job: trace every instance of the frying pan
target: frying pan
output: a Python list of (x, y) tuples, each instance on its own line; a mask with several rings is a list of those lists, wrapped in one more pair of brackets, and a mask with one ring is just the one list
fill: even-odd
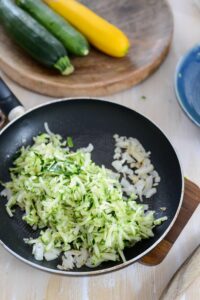
[[(110, 169), (113, 158), (114, 143), (113, 136), (116, 133), (121, 136), (136, 137), (142, 143), (146, 150), (151, 151), (151, 158), (153, 163), (161, 178), (157, 193), (150, 200), (144, 199), (144, 203), (149, 205), (149, 208), (156, 211), (156, 217), (167, 215), (168, 220), (154, 229), (154, 237), (138, 242), (134, 247), (125, 249), (124, 253), (127, 261), (125, 263), (121, 262), (106, 262), (97, 267), (92, 269), (84, 267), (70, 271), (60, 271), (55, 267), (60, 263), (61, 258), (50, 262), (44, 261), (36, 261), (31, 252), (32, 250), (30, 246), (24, 243), (23, 238), (38, 237), (38, 232), (33, 231), (27, 224), (22, 221), (22, 213), (18, 208), (13, 218), (10, 218), (5, 210), (6, 198), (1, 195), (0, 204), (0, 240), (2, 245), (11, 253), (23, 261), (31, 265), (40, 269), (55, 273), (69, 275), (95, 275), (117, 270), (130, 264), (138, 260), (154, 248), (164, 237), (170, 229), (175, 221), (179, 212), (181, 206), (183, 195), (183, 178), (179, 161), (175, 151), (167, 138), (159, 128), (149, 120), (135, 111), (119, 105), (102, 100), (84, 98), (66, 99), (58, 100), (42, 105), (30, 110), (9, 123), (0, 133), (0, 178), (1, 182), (5, 182), (9, 181), (9, 169), (17, 152), (22, 145), (26, 146), (32, 143), (32, 138), (42, 132), (44, 132), (44, 122), (48, 123), (50, 130), (61, 135), (63, 138), (71, 135), (77, 148), (84, 147), (91, 143), (95, 146), (92, 156), (94, 161), (101, 166), (103, 164)], [(3, 112), (11, 119), (19, 113), (23, 113), (24, 109), (13, 93), (9, 89), (1, 79), (0, 84), (0, 106)], [(162, 207), (168, 208), (164, 213), (160, 208)], [(4, 188), (1, 186), (0, 191)]]

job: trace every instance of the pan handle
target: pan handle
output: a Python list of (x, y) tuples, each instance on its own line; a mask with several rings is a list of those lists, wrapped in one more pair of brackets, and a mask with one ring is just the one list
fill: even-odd
[(25, 110), (22, 104), (21, 103), (12, 92), (2, 79), (0, 76), (0, 107), (3, 113), (7, 116), (9, 121), (11, 121), (23, 114), (24, 114)]

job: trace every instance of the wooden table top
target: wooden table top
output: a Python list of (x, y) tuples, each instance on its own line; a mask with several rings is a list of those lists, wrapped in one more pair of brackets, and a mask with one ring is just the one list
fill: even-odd
[[(200, 206), (196, 211), (166, 258), (161, 264), (155, 267), (148, 267), (137, 263), (115, 273), (104, 275), (100, 277), (82, 278), (75, 278), (56, 276), (34, 269), (19, 261), (10, 254), (2, 247), (0, 247), (0, 300), (99, 300), (103, 299), (108, 300), (132, 300), (136, 299), (145, 300), (154, 300), (158, 299), (172, 276), (185, 259), (189, 256), (199, 243), (200, 229)], [(127, 106), (147, 116), (160, 126), (167, 135), (178, 152), (185, 176), (200, 186), (200, 130), (188, 119), (179, 106), (176, 100), (173, 85), (174, 73), (176, 64), (181, 55), (200, 40), (200, 13), (195, 6), (192, 0), (169, 0), (174, 13), (175, 23), (175, 30), (172, 48), (168, 57), (164, 63), (156, 73), (143, 83), (122, 93), (107, 97), (111, 101)], [(48, 102), (50, 98), (39, 95), (26, 90), (11, 81), (3, 73), (3, 77), (14, 92), (24, 104), (26, 108), (30, 108), (41, 103)], [(146, 97), (145, 101), (142, 96)], [(191, 299), (183, 298), (187, 300)]]

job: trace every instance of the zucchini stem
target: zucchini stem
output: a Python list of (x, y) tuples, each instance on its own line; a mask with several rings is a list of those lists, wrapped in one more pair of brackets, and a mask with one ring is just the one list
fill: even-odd
[(68, 75), (74, 72), (74, 67), (71, 63), (68, 57), (66, 56), (62, 57), (54, 64), (54, 67), (60, 71), (62, 75)]
[(84, 48), (82, 51), (82, 55), (85, 56), (87, 56), (89, 53), (89, 49), (88, 48)]

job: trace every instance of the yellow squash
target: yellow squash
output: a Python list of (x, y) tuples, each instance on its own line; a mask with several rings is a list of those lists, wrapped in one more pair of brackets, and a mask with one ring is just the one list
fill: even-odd
[(103, 52), (111, 56), (116, 57), (121, 57), (125, 56), (129, 48), (129, 41), (125, 34), (120, 30), (116, 27), (104, 19), (97, 15), (91, 10), (75, 0), (42, 0), (46, 3), (55, 11), (66, 19), (84, 35), (88, 40), (91, 44)]

